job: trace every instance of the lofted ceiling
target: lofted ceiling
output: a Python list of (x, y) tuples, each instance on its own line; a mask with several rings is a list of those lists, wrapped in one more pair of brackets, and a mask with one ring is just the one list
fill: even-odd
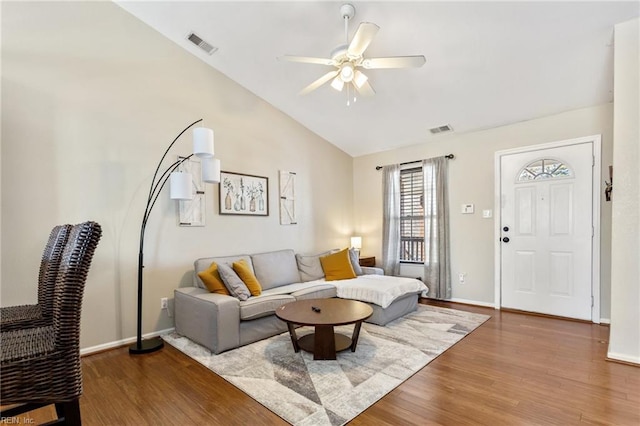
[[(345, 43), (344, 22), (340, 15), (341, 2), (317, 1), (259, 2), (117, 1), (120, 6), (210, 65), (350, 155), (358, 156), (428, 141), (443, 135), (431, 135), (429, 129), (447, 124), (457, 133), (476, 131), (613, 101), (613, 28), (616, 24), (639, 16), (640, 2), (453, 2), (387, 1), (351, 2), (357, 10), (349, 26), (349, 37), (353, 36), (360, 22), (372, 22), (381, 27), (364, 57), (424, 55), (427, 63), (421, 68), (366, 70), (376, 96), (358, 99), (348, 107), (346, 93), (336, 92), (328, 83), (306, 96), (297, 95), (300, 90), (334, 68), (330, 66), (282, 62), (275, 58), (286, 54), (328, 58), (335, 47)], [(209, 56), (185, 38), (192, 31), (219, 50)]]

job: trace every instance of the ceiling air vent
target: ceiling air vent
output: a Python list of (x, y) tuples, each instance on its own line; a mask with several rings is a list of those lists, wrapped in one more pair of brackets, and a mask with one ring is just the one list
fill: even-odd
[(210, 55), (216, 52), (218, 49), (205, 41), (194, 33), (190, 33), (187, 37), (187, 39)]
[(449, 132), (453, 130), (451, 126), (449, 125), (445, 125), (436, 127), (430, 129), (430, 132), (433, 134), (437, 134), (445, 132)]

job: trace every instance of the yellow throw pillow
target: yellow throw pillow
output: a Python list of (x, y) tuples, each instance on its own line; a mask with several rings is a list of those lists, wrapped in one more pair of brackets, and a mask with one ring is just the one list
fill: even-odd
[(243, 258), (241, 260), (232, 264), (232, 268), (240, 278), (245, 284), (249, 290), (252, 296), (258, 296), (261, 294), (262, 290), (261, 284), (252, 272), (247, 262)]
[(223, 282), (218, 271), (218, 266), (214, 261), (207, 270), (199, 272), (198, 275), (205, 285), (208, 290), (212, 293), (227, 295), (231, 295), (230, 294)]
[(356, 276), (350, 261), (348, 248), (327, 256), (319, 258), (325, 274), (325, 279), (328, 281), (338, 280), (355, 278)]

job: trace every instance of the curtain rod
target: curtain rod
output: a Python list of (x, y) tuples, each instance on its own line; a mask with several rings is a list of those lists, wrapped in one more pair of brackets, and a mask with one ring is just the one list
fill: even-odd
[[(409, 164), (418, 163), (422, 161), (423, 160), (417, 160), (413, 161), (400, 163), (400, 165), (405, 165)], [(448, 159), (453, 159), (455, 158), (454, 154), (448, 154), (444, 156), (444, 157)], [(380, 170), (384, 167), (382, 166), (376, 166), (376, 170)]]

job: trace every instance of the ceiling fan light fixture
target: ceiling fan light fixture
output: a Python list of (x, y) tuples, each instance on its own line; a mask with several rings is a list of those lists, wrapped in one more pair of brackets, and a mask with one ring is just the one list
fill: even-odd
[(342, 91), (345, 83), (344, 82), (340, 76), (338, 76), (334, 78), (331, 84), (331, 85), (334, 89), (338, 91)]
[(353, 82), (359, 90), (359, 88), (360, 88), (367, 82), (368, 78), (365, 74), (358, 70), (356, 70), (355, 73)]
[(343, 65), (340, 70), (340, 78), (346, 83), (350, 82), (353, 80), (354, 76), (354, 69), (353, 65), (349, 62)]
[[(345, 43), (338, 46), (332, 51), (330, 59), (311, 57), (286, 55), (278, 59), (286, 61), (334, 66), (334, 70), (327, 73), (310, 84), (298, 93), (302, 95), (306, 95), (324, 84), (329, 83), (336, 91), (343, 91), (346, 84), (347, 99), (350, 99), (350, 89), (359, 95), (365, 97), (372, 97), (375, 93), (366, 76), (359, 69), (419, 68), (427, 62), (423, 55), (368, 58), (364, 58), (364, 53), (374, 38), (379, 29), (378, 25), (370, 22), (362, 22), (349, 42), (349, 22), (355, 15), (355, 7), (351, 4), (343, 4), (340, 11), (345, 27)], [(348, 104), (352, 101), (348, 100)]]

